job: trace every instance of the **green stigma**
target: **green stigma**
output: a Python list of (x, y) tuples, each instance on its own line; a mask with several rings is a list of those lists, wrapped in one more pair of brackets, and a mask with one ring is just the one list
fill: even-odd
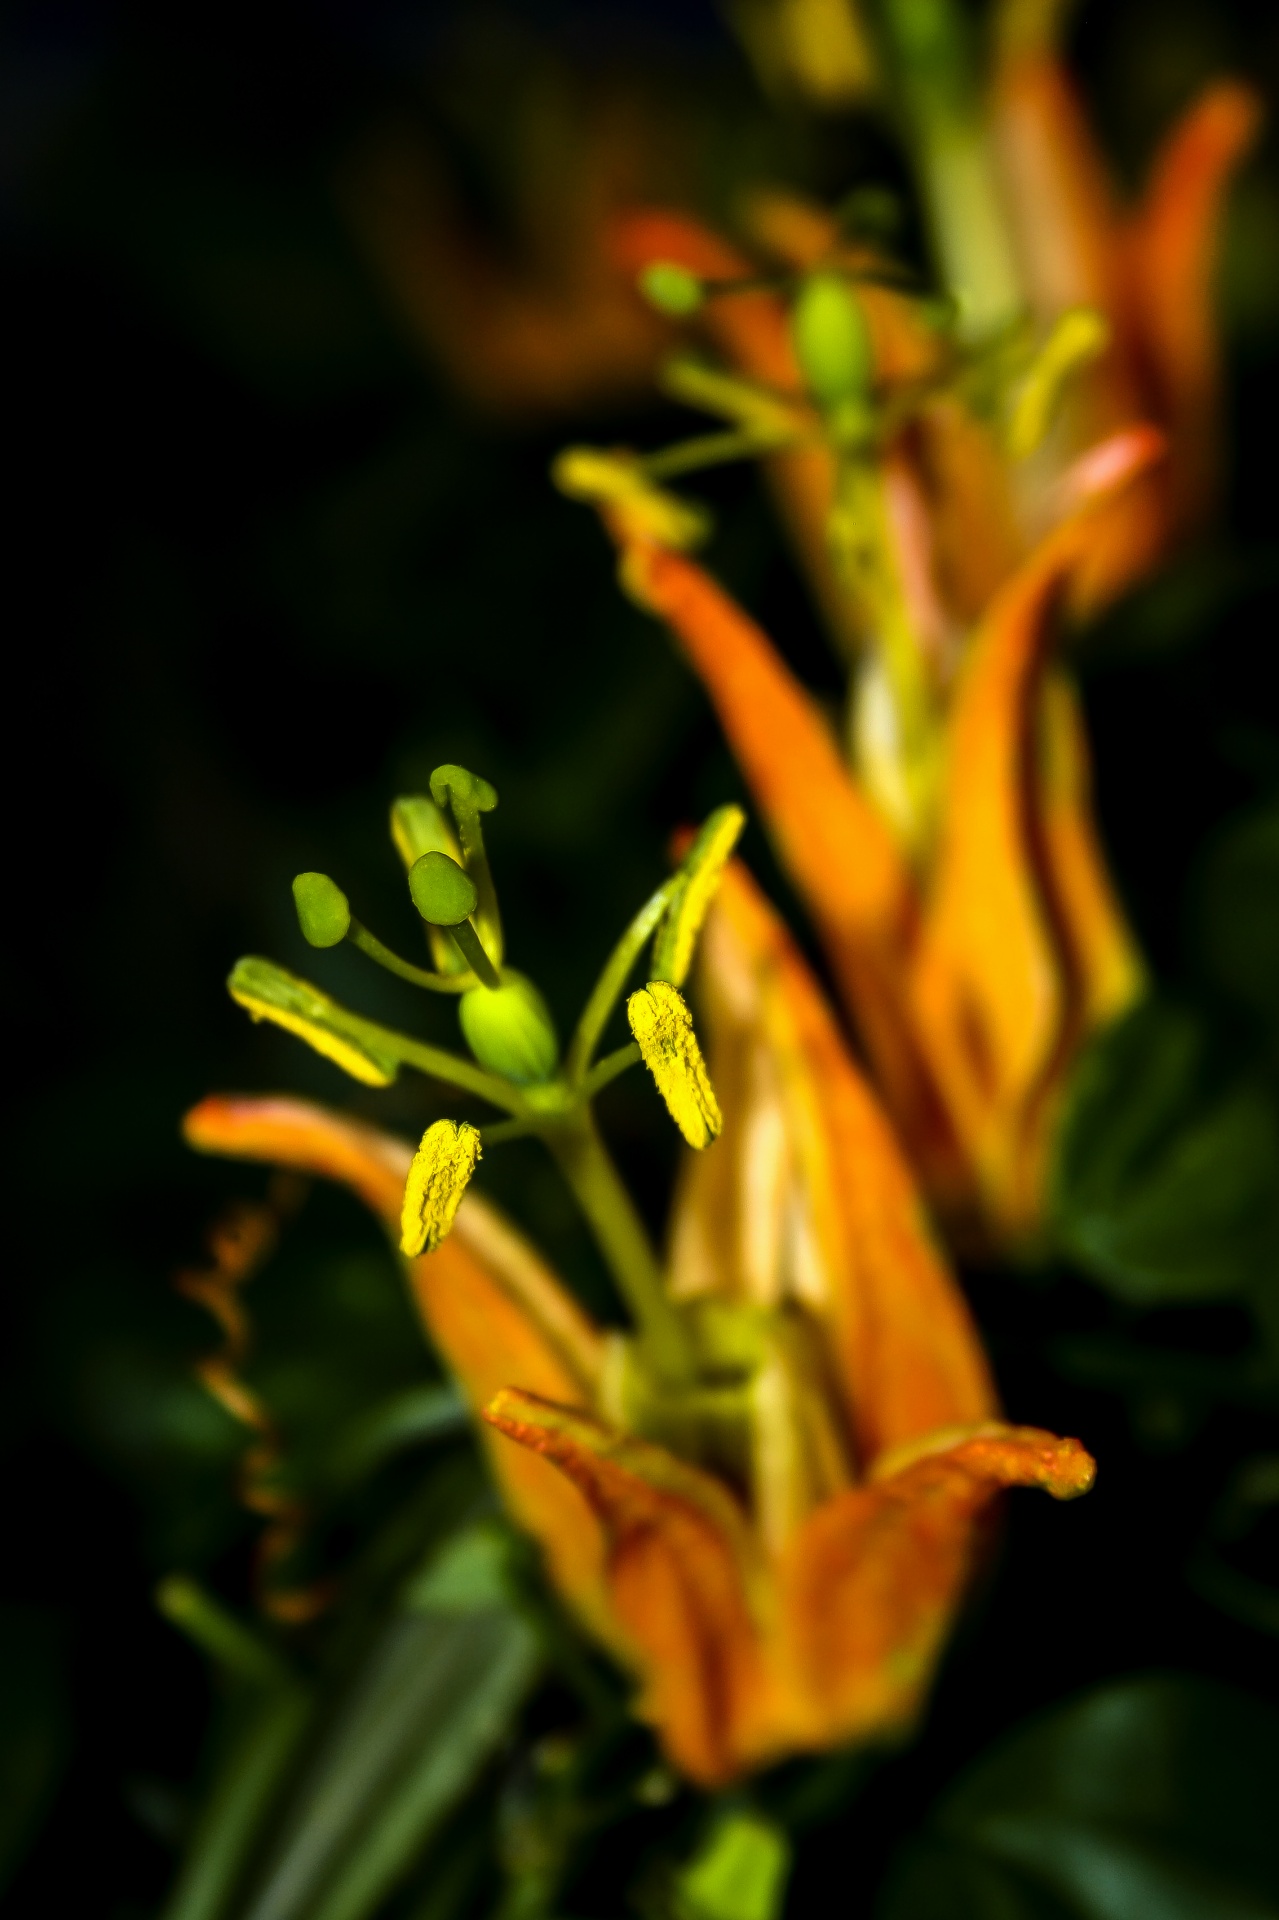
[(409, 891), (420, 915), (428, 924), (444, 927), (458, 927), (475, 911), (478, 897), (476, 887), (464, 869), (448, 855), (440, 851), (429, 851), (415, 861), (408, 873)]
[(291, 884), (299, 925), (304, 938), (312, 947), (323, 949), (336, 946), (346, 938), (352, 923), (347, 897), (329, 876), (320, 872), (309, 871), (297, 874)]

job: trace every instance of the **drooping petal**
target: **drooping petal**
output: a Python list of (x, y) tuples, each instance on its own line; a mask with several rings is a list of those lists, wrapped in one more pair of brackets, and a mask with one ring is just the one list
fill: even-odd
[(848, 1052), (831, 1014), (783, 924), (739, 864), (729, 867), (704, 934), (701, 1005), (715, 1073), (721, 1078), (725, 1129), (714, 1153), (686, 1163), (676, 1203), (672, 1240), (672, 1286), (677, 1295), (711, 1295), (768, 1308), (799, 1310), (821, 1329), (845, 1424), (863, 1468), (886, 1450), (939, 1428), (989, 1419), (996, 1405), (981, 1346), (961, 1296), (930, 1234), (912, 1178), (887, 1121)]
[(902, 974), (913, 931), (915, 896), (911, 875), (886, 825), (848, 772), (819, 713), (760, 629), (703, 570), (684, 558), (654, 548), (633, 546), (624, 555), (624, 579), (637, 600), (671, 625), (707, 689), (734, 753), (777, 846), (778, 854), (814, 918), (843, 992), (869, 1047), (895, 1113), (942, 1202), (962, 1194), (966, 1178), (924, 1060), (903, 1014)]
[(935, 1435), (933, 1448), (865, 1486), (850, 1490), (817, 1510), (795, 1536), (780, 1571), (782, 1638), (779, 1659), (783, 1691), (796, 1717), (792, 1735), (798, 1744), (828, 1745), (905, 1728), (916, 1712), (983, 1542), (983, 1517), (1002, 1487), (1041, 1486), (1058, 1499), (1075, 1497), (1091, 1486), (1095, 1466), (1080, 1444), (1033, 1429), (992, 1425), (967, 1435)]
[[(535, 1252), (491, 1204), (469, 1193), (458, 1208), (454, 1230), (437, 1251), (408, 1262), (414, 1297), (431, 1337), (475, 1409), (484, 1406), (499, 1389), (514, 1382), (571, 1406), (591, 1407), (603, 1362), (603, 1339)], [(293, 1099), (212, 1096), (185, 1117), (184, 1137), (200, 1151), (286, 1166), (349, 1186), (377, 1215), (397, 1239), (402, 1200), (413, 1153), (409, 1143), (308, 1102)], [(603, 1581), (603, 1536), (589, 1509), (562, 1476), (537, 1457), (490, 1434), (491, 1460), (509, 1510), (543, 1546), (557, 1587), (605, 1642), (626, 1651)]]
[(639, 1653), (643, 1689), (635, 1710), (657, 1729), (669, 1756), (686, 1775), (707, 1788), (722, 1784), (740, 1770), (739, 1751), (759, 1738), (754, 1729), (770, 1710), (759, 1636), (768, 1603), (763, 1568), (743, 1514), (723, 1484), (654, 1444), (630, 1438), (584, 1414), (527, 1393), (500, 1392), (485, 1410), (486, 1420), (540, 1461), (553, 1462), (588, 1502), (608, 1541), (607, 1575), (613, 1607)]

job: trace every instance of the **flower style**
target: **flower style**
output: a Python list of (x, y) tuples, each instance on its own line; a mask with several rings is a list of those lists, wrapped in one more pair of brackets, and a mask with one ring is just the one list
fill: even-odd
[[(485, 1422), (491, 1462), (511, 1514), (542, 1545), (550, 1578), (582, 1623), (637, 1676), (637, 1712), (654, 1726), (670, 1759), (693, 1781), (713, 1787), (787, 1754), (901, 1733), (917, 1711), (1001, 1487), (1033, 1484), (1068, 1499), (1091, 1485), (1093, 1464), (1078, 1442), (1001, 1423), (982, 1350), (961, 1297), (934, 1243), (892, 1135), (786, 931), (739, 867), (730, 867), (705, 928), (701, 1008), (724, 1125), (716, 1146), (685, 1158), (672, 1217), (667, 1293), (696, 1348), (696, 1378), (676, 1385), (643, 1369), (634, 1337), (594, 1326), (532, 1249), (490, 1204), (468, 1190), (442, 1245), (408, 1261), (414, 1296), (433, 1341)], [(397, 1238), (412, 1148), (359, 1122), (293, 1099), (213, 1098), (187, 1116), (186, 1138), (201, 1150), (281, 1164), (342, 1181), (363, 1198)]]

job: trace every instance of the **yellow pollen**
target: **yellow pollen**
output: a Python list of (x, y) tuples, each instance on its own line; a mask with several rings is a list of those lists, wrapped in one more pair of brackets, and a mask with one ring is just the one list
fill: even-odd
[(722, 1127), (720, 1110), (695, 1033), (688, 1008), (678, 990), (666, 980), (655, 979), (629, 997), (626, 1008), (630, 1028), (670, 1114), (690, 1147), (701, 1150), (717, 1137)]
[(451, 1231), (458, 1206), (481, 1155), (481, 1135), (474, 1126), (442, 1118), (426, 1129), (410, 1168), (406, 1184), (401, 1215), (401, 1252), (410, 1256), (434, 1252)]

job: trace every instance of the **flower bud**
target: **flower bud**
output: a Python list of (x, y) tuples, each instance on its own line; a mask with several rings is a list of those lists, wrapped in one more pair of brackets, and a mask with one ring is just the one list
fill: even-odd
[(475, 885), (463, 868), (446, 853), (431, 851), (421, 856), (409, 870), (408, 878), (410, 893), (420, 915), (431, 925), (449, 927), (461, 925), (475, 911), (478, 896)]
[(308, 871), (296, 875), (291, 885), (299, 924), (304, 938), (313, 947), (323, 949), (339, 945), (345, 938), (352, 922), (347, 897), (330, 877), (322, 873)]
[(637, 284), (642, 296), (657, 310), (671, 317), (684, 317), (698, 310), (704, 302), (705, 294), (701, 280), (688, 269), (675, 263), (663, 260), (650, 263), (639, 274)]
[(458, 1206), (481, 1155), (481, 1137), (475, 1126), (441, 1118), (425, 1130), (407, 1177), (401, 1216), (401, 1251), (411, 1257), (435, 1251), (451, 1230)]
[(841, 275), (819, 271), (805, 277), (791, 314), (791, 334), (794, 351), (810, 392), (822, 408), (833, 408), (865, 398), (874, 371), (870, 335), (859, 303)]
[(499, 988), (476, 987), (460, 997), (459, 1020), (467, 1043), (479, 1063), (520, 1086), (544, 1082), (553, 1076), (558, 1062), (558, 1041), (547, 1005), (535, 986), (521, 974), (506, 970)]
[(627, 999), (627, 1022), (671, 1116), (689, 1145), (700, 1150), (709, 1145), (722, 1130), (722, 1118), (687, 1006), (678, 990), (666, 980), (654, 979)]

